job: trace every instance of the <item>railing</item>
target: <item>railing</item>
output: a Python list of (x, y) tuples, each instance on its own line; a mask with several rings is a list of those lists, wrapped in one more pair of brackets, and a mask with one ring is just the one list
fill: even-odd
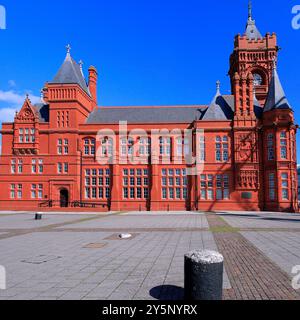
[(42, 208), (50, 208), (54, 207), (69, 208), (67, 207), (76, 208), (108, 208), (108, 204), (106, 203), (97, 203), (77, 201), (69, 202), (64, 202), (51, 200), (47, 200), (47, 201), (39, 203), (39, 207)]

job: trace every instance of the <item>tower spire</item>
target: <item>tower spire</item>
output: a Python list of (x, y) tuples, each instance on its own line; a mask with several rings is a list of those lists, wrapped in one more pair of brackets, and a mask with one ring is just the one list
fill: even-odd
[(67, 54), (70, 54), (71, 48), (70, 44), (69, 44), (66, 46)]
[(252, 21), (253, 20), (252, 13), (252, 0), (249, 0), (248, 3), (248, 20)]

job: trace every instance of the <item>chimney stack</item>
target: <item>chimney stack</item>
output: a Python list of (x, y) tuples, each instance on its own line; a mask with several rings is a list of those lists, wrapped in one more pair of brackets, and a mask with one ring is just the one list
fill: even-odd
[(97, 82), (98, 76), (97, 69), (95, 67), (91, 66), (88, 71), (89, 71), (89, 89), (93, 100), (95, 104), (96, 107), (97, 105)]

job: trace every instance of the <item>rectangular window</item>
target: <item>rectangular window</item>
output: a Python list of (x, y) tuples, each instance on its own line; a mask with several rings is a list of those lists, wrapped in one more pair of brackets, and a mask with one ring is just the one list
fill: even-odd
[(282, 173), (281, 175), (281, 179), (282, 195), (282, 200), (289, 200), (289, 186), (288, 173)]
[(38, 198), (41, 199), (43, 198), (43, 186), (44, 185), (40, 184), (38, 186)]
[(137, 188), (137, 198), (140, 199), (142, 198), (142, 188)]
[(183, 188), (183, 197), (184, 199), (188, 199), (188, 189), (187, 188)]
[(37, 173), (37, 167), (36, 163), (37, 163), (36, 159), (32, 159), (32, 172), (33, 174)]
[(130, 188), (130, 198), (133, 199), (135, 198), (135, 188)]
[(11, 161), (11, 173), (14, 174), (16, 173), (16, 160), (14, 159), (12, 160)]
[(98, 188), (98, 194), (100, 199), (103, 199), (104, 197), (104, 195), (103, 188), (99, 187), (101, 188)]
[(287, 155), (287, 135), (285, 131), (282, 131), (280, 134), (280, 153), (281, 159), (286, 160), (288, 158)]
[(274, 173), (270, 173), (269, 176), (269, 200), (271, 201), (275, 201), (275, 175)]
[(162, 188), (162, 199), (167, 199), (167, 189), (166, 188)]
[(32, 184), (31, 187), (31, 198), (34, 199), (37, 197), (36, 188), (36, 184)]
[(107, 187), (106, 190), (106, 198), (109, 199), (110, 199), (111, 195), (110, 192), (110, 188)]
[(94, 187), (92, 189), (92, 198), (95, 199), (97, 198), (97, 189), (98, 188)]
[(149, 189), (148, 188), (144, 188), (144, 198), (147, 199), (149, 198)]
[(69, 167), (68, 163), (64, 163), (64, 173), (68, 173), (69, 171)]
[(128, 199), (128, 188), (123, 188), (123, 197), (124, 199)]
[(60, 175), (62, 173), (63, 169), (62, 163), (58, 163), (57, 166), (57, 171)]
[(202, 136), (200, 138), (200, 161), (205, 161), (206, 159), (205, 144), (205, 138), (206, 137)]
[(173, 188), (169, 188), (169, 197), (170, 199), (174, 199), (174, 189)]
[(167, 186), (167, 179), (168, 178), (164, 177), (162, 179), (162, 186)]
[(43, 168), (44, 170), (43, 165), (43, 161), (44, 160), (40, 159), (38, 161), (38, 170), (41, 175), (43, 172)]
[(18, 199), (22, 199), (22, 191), (23, 187), (22, 184), (18, 184), (18, 186), (17, 195)]
[(16, 195), (16, 185), (15, 184), (11, 184), (10, 187), (10, 197), (11, 199), (15, 199)]

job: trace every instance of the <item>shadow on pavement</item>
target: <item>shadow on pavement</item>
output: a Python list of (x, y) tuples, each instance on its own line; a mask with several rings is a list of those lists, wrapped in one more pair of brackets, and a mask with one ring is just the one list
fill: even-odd
[(152, 288), (149, 292), (149, 294), (154, 298), (158, 300), (165, 300), (163, 301), (172, 300), (184, 300), (184, 289), (181, 287), (169, 285), (163, 285)]

